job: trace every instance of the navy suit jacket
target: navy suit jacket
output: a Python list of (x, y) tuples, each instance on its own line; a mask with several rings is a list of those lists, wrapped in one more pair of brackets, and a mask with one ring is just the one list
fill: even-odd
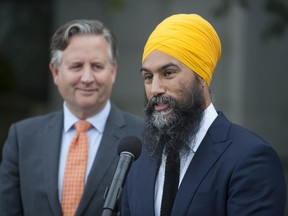
[[(194, 156), (184, 177), (179, 188), (172, 211), (172, 216), (271, 216), (283, 216), (284, 213), (286, 193), (285, 184), (281, 163), (275, 151), (261, 138), (247, 130), (228, 121), (221, 112), (211, 126)], [(122, 205), (121, 216), (154, 216), (154, 200), (155, 182), (157, 175), (157, 168), (156, 163), (143, 153), (141, 157), (133, 164), (127, 179), (125, 191), (122, 200)]]
[[(0, 216), (19, 216), (23, 215), (32, 216), (62, 216), (60, 204), (58, 197), (58, 172), (61, 142), (63, 127), (63, 112), (57, 112), (48, 115), (32, 118), (13, 124), (10, 129), (8, 137), (3, 150), (3, 158), (0, 169)], [(139, 117), (121, 111), (112, 104), (100, 145), (91, 170), (88, 177), (83, 196), (77, 209), (76, 216), (94, 216), (101, 215), (102, 209), (104, 202), (103, 196), (107, 186), (109, 186), (113, 177), (118, 161), (117, 149), (119, 141), (122, 137), (129, 135), (135, 135), (142, 139), (143, 119)]]

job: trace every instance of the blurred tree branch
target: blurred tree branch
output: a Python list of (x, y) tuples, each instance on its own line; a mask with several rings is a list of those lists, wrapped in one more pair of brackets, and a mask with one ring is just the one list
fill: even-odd
[[(288, 3), (283, 0), (266, 0), (262, 5), (264, 10), (269, 14), (271, 15), (271, 21), (264, 30), (263, 29), (262, 36), (266, 39), (270, 39), (274, 37), (279, 37), (285, 34), (285, 32), (288, 27)], [(214, 14), (219, 17), (227, 15), (232, 6), (235, 2), (239, 4), (242, 8), (247, 9), (249, 8), (249, 0), (222, 0), (221, 4), (214, 10)]]

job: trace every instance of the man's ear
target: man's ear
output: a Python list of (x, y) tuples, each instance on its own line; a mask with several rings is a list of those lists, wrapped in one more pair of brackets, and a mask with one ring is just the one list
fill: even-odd
[(206, 81), (201, 77), (200, 78), (200, 82), (202, 87), (207, 87), (208, 85)]
[(116, 62), (113, 64), (112, 73), (112, 80), (114, 84), (116, 79), (117, 73), (118, 65)]
[(54, 83), (57, 85), (58, 81), (59, 70), (54, 63), (50, 62), (49, 66), (51, 73), (52, 74)]

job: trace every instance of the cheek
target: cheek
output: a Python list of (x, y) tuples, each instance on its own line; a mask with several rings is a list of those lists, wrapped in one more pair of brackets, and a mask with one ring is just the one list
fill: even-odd
[(63, 89), (67, 89), (72, 87), (76, 85), (79, 82), (80, 78), (81, 77), (69, 74), (61, 74), (60, 76), (60, 73), (56, 80), (57, 84), (56, 85), (61, 88)]
[(174, 86), (180, 93), (186, 92), (187, 90), (187, 89), (191, 88), (193, 82), (194, 81), (188, 78), (185, 79), (182, 79), (177, 82)]
[(168, 85), (167, 84), (166, 95), (167, 95), (171, 96), (177, 100), (181, 99), (186, 93), (189, 85), (189, 81), (188, 80), (184, 80), (180, 79), (182, 80), (178, 80)]
[(115, 80), (111, 74), (97, 74), (99, 75), (95, 76), (95, 79), (98, 85), (103, 86), (107, 86), (105, 87), (112, 86)]
[(104, 70), (100, 73), (95, 74), (95, 79), (99, 85), (109, 85), (109, 86), (114, 84), (116, 77), (116, 68), (111, 68), (109, 67), (105, 70)]

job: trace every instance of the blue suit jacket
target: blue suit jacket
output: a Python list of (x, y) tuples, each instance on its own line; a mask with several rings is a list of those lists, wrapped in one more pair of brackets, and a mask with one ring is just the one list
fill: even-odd
[[(3, 153), (3, 158), (0, 169), (0, 216), (19, 216), (23, 215), (32, 216), (62, 216), (60, 204), (58, 197), (58, 172), (61, 142), (63, 127), (63, 112), (55, 113), (25, 120), (12, 125), (9, 132), (8, 138), (4, 146)], [(112, 104), (110, 113), (106, 123), (105, 130), (94, 162), (86, 183), (84, 193), (75, 216), (92, 216), (101, 215), (102, 209), (104, 202), (103, 196), (107, 186), (110, 186), (118, 161), (117, 147), (120, 139), (125, 136), (130, 135), (135, 135), (142, 138), (143, 119), (121, 111)]]
[[(196, 152), (179, 188), (172, 212), (172, 216), (245, 216), (249, 215), (254, 216), (283, 216), (284, 212), (286, 191), (285, 190), (285, 182), (280, 161), (277, 155), (270, 145), (256, 135), (245, 129), (231, 123), (220, 113), (209, 129), (204, 139)], [(143, 153), (140, 158), (133, 165), (128, 177), (122, 203), (121, 215), (126, 216), (154, 216), (154, 200), (155, 182), (157, 175), (157, 168), (154, 162)]]

